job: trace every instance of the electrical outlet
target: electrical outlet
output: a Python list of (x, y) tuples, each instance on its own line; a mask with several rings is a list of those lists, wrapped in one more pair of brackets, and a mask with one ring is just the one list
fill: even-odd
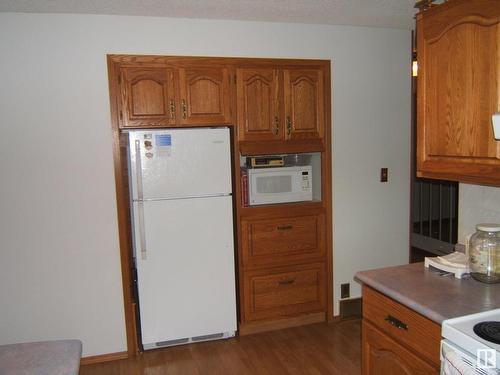
[(348, 283), (344, 283), (346, 284), (341, 284), (341, 298), (349, 298), (350, 296), (350, 284)]
[(381, 168), (380, 177), (380, 182), (387, 182), (388, 180), (388, 168)]

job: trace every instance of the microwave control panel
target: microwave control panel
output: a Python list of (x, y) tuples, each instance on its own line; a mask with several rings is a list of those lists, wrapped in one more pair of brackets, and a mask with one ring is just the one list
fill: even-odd
[(302, 190), (304, 191), (308, 191), (310, 188), (310, 183), (309, 172), (302, 172)]

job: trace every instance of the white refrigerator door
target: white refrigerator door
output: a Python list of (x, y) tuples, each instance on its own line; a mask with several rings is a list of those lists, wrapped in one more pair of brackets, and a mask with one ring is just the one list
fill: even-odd
[[(138, 286), (142, 340), (145, 348), (151, 348), (156, 343), (185, 338), (236, 331), (236, 311), (232, 207), (231, 196), (138, 202), (133, 203), (136, 211), (137, 205), (144, 204), (144, 221), (146, 233), (146, 258), (137, 257)], [(139, 238), (136, 232), (135, 239)]]
[(130, 147), (130, 162), (133, 199), (139, 199), (137, 185), (141, 183), (143, 199), (181, 198), (203, 196), (223, 195), (231, 193), (231, 168), (230, 135), (228, 128), (201, 128), (199, 129), (170, 129), (139, 131), (130, 131), (129, 135)]

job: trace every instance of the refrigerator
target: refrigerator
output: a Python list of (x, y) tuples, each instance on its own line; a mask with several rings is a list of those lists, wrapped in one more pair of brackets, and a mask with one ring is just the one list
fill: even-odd
[(131, 207), (133, 231), (133, 253), (136, 272), (136, 290), (139, 308), (138, 319), (141, 342), (144, 350), (167, 346), (232, 337), (236, 330), (236, 311), (231, 170), (231, 153), (229, 128), (215, 128), (143, 130), (128, 130), (129, 183), (131, 194)]

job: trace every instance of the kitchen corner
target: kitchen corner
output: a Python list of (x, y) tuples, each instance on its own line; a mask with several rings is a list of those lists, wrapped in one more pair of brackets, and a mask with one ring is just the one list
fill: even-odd
[[(399, 371), (394, 373), (414, 373), (437, 374), (443, 369), (441, 361), (446, 365), (449, 361), (444, 350), (450, 350), (462, 358), (456, 362), (459, 366), (463, 365), (464, 358), (468, 358), (460, 348), (468, 349), (468, 353), (473, 353), (479, 349), (487, 349), (498, 347), (480, 339), (471, 339), (474, 324), (483, 320), (483, 314), (489, 315), (491, 310), (500, 309), (500, 284), (485, 284), (470, 278), (458, 279), (449, 274), (445, 275), (440, 271), (424, 267), (424, 262), (359, 272), (354, 278), (363, 284), (363, 336), (362, 340), (363, 362), (363, 374), (377, 373), (376, 370), (388, 366)], [(479, 366), (475, 358), (469, 359), (470, 366)], [(454, 374), (463, 372), (444, 372)]]

